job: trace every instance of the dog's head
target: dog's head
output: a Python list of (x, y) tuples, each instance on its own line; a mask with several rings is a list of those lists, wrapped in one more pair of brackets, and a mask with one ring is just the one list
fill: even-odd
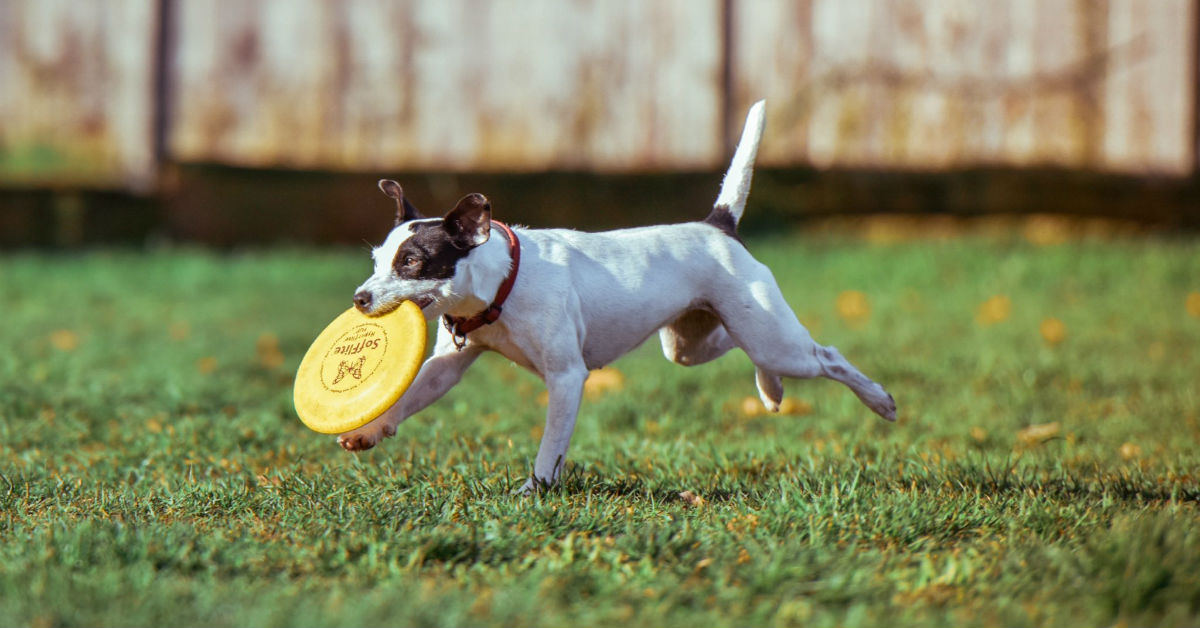
[(380, 189), (397, 202), (396, 224), (382, 245), (373, 250), (374, 272), (358, 289), (354, 297), (354, 306), (367, 315), (378, 316), (392, 311), (405, 300), (411, 300), (421, 308), (427, 319), (431, 320), (451, 309), (466, 297), (460, 269), (470, 263), (471, 254), (490, 238), (491, 205), (482, 194), (475, 193), (466, 195), (442, 218), (424, 218), (404, 196), (401, 187), (394, 181), (384, 179), (379, 182)]

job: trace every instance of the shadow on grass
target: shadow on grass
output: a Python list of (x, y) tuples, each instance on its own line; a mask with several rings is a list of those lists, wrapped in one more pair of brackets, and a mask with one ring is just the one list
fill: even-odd
[[(915, 487), (920, 493), (1004, 496), (1025, 496), (1064, 502), (1104, 499), (1125, 503), (1147, 504), (1169, 502), (1200, 503), (1200, 485), (1180, 482), (1169, 483), (1142, 469), (1105, 470), (1097, 466), (1087, 472), (1072, 473), (1062, 469), (1049, 470), (1037, 467), (1017, 467), (1011, 460), (996, 466), (985, 460), (947, 463), (924, 474), (890, 474), (876, 469), (859, 466), (852, 462), (824, 477), (794, 475), (787, 488), (789, 493), (808, 499), (820, 499), (836, 489), (844, 495), (850, 486), (882, 492)], [(587, 494), (622, 500), (641, 498), (656, 503), (687, 503), (681, 492), (693, 491), (708, 503), (727, 503), (744, 499), (772, 501), (781, 490), (779, 481), (764, 479), (761, 467), (748, 474), (742, 468), (737, 479), (711, 481), (708, 485), (681, 483), (676, 486), (664, 486), (669, 480), (635, 475), (607, 476), (577, 465), (571, 465), (558, 485), (547, 489), (550, 493)], [(780, 474), (788, 469), (780, 466)]]

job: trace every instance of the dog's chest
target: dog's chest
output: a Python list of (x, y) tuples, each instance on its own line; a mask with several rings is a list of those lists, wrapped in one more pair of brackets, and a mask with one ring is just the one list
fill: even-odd
[(525, 350), (516, 342), (512, 339), (506, 328), (501, 325), (496, 325), (481, 330), (473, 334), (473, 341), (486, 347), (490, 350), (500, 354), (512, 362), (532, 372), (540, 377), (543, 377), (543, 369), (531, 359)]

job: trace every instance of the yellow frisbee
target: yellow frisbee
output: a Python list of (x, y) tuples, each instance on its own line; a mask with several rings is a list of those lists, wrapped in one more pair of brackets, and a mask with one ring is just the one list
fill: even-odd
[(375, 419), (399, 399), (418, 373), (425, 354), (426, 322), (421, 310), (413, 302), (405, 301), (394, 311), (380, 317), (368, 317), (352, 307), (342, 313), (323, 330), (307, 351), (297, 371), (294, 386), (294, 402), (297, 414), (306, 426), (319, 433), (338, 434), (356, 429)]

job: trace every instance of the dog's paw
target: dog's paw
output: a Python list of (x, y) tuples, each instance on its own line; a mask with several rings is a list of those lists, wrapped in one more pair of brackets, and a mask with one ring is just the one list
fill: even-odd
[(519, 495), (524, 497), (528, 497), (548, 491), (554, 486), (554, 483), (534, 477), (530, 477), (520, 488), (513, 491), (513, 495)]
[(756, 369), (756, 384), (759, 391), (760, 398), (767, 411), (773, 413), (779, 412), (781, 403), (784, 395), (784, 391), (781, 378), (778, 376), (764, 371), (760, 369)]
[(344, 449), (351, 452), (364, 451), (374, 447), (377, 443), (377, 440), (362, 434), (351, 433), (340, 435), (337, 440), (338, 444)]
[(364, 451), (372, 448), (385, 438), (395, 434), (395, 428), (386, 424), (380, 427), (369, 425), (354, 431), (343, 434), (338, 437), (338, 444), (344, 449), (351, 452)]
[(879, 415), (883, 419), (894, 422), (896, 419), (897, 405), (892, 395), (881, 389), (882, 394), (884, 398), (871, 405), (871, 409)]

